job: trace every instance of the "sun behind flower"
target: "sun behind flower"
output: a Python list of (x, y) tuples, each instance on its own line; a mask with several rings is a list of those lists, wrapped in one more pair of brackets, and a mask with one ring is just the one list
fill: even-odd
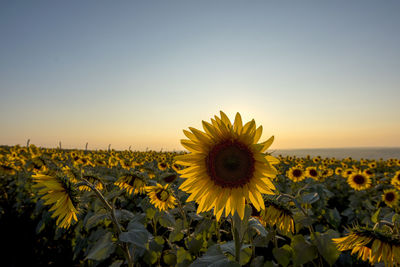
[(216, 116), (211, 120), (211, 124), (207, 122), (202, 122), (205, 133), (189, 126), (191, 132), (184, 130), (184, 134), (190, 139), (181, 140), (181, 144), (192, 153), (176, 156), (176, 163), (189, 167), (178, 171), (185, 180), (179, 188), (190, 194), (188, 201), (195, 201), (199, 204), (197, 212), (209, 211), (214, 208), (214, 214), (218, 221), (225, 210), (225, 217), (237, 211), (240, 218), (244, 218), (245, 202), (252, 203), (257, 210), (266, 208), (261, 194), (274, 194), (275, 187), (270, 180), (276, 176), (277, 171), (272, 165), (280, 162), (275, 158), (265, 153), (273, 141), (273, 137), (262, 143), (258, 143), (262, 133), (262, 125), (257, 128), (254, 120), (243, 125), (240, 113), (236, 114), (235, 120), (232, 125), (226, 114), (221, 111), (220, 118)]

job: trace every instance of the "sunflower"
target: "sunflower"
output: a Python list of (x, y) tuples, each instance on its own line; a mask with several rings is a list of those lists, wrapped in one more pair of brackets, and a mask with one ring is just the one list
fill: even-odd
[(120, 189), (125, 190), (128, 194), (132, 194), (134, 195), (138, 194), (142, 194), (145, 192), (146, 186), (146, 182), (136, 174), (128, 173), (129, 174), (122, 175), (114, 184), (120, 188)]
[(347, 179), (347, 182), (350, 186), (351, 187), (356, 190), (362, 190), (367, 189), (371, 187), (371, 179), (366, 175), (360, 172), (354, 172), (354, 173), (350, 175)]
[(319, 173), (316, 167), (312, 166), (306, 168), (306, 172), (305, 174), (306, 176), (311, 178), (315, 180), (318, 180)]
[(368, 261), (373, 264), (384, 261), (385, 266), (392, 266), (400, 264), (400, 236), (385, 232), (364, 227), (355, 227), (344, 237), (331, 239), (336, 245), (339, 251), (352, 250), (351, 254), (358, 254), (358, 257), (364, 261)]
[(259, 214), (260, 221), (264, 226), (268, 225), (275, 226), (282, 232), (287, 235), (295, 232), (294, 221), (292, 212), (287, 207), (280, 203), (269, 198), (266, 202), (266, 209), (261, 211), (260, 216)]
[(398, 189), (400, 189), (400, 171), (397, 171), (391, 180), (391, 184), (397, 188)]
[(150, 186), (146, 187), (146, 190), (148, 195), (150, 199), (150, 203), (152, 204), (161, 211), (170, 209), (174, 208), (176, 203), (176, 199), (168, 189), (168, 185), (163, 186), (160, 184), (155, 185), (157, 186)]
[(236, 212), (243, 220), (246, 201), (253, 204), (257, 210), (266, 208), (261, 194), (274, 194), (275, 187), (270, 180), (276, 176), (277, 170), (271, 165), (279, 163), (276, 158), (264, 153), (273, 142), (273, 137), (262, 143), (258, 143), (262, 133), (262, 125), (257, 128), (254, 119), (243, 126), (241, 115), (237, 113), (233, 125), (226, 114), (220, 111), (221, 118), (215, 116), (210, 123), (202, 121), (205, 132), (190, 127), (191, 132), (184, 130), (184, 134), (190, 139), (181, 140), (181, 144), (192, 153), (176, 156), (176, 163), (189, 167), (178, 171), (185, 180), (179, 188), (190, 194), (188, 201), (195, 201), (199, 204), (197, 212), (208, 211), (214, 208), (214, 214), (218, 221), (225, 210), (225, 217)]
[(399, 199), (399, 195), (396, 190), (392, 189), (386, 189), (388, 190), (384, 190), (384, 192), (382, 196), (382, 200), (384, 201), (386, 205), (390, 207), (397, 206), (398, 201)]
[[(95, 188), (99, 190), (103, 190), (104, 188), (103, 182), (102, 182), (100, 178), (93, 174), (89, 173), (88, 174), (84, 174), (82, 177), (88, 181), (95, 186)], [(91, 191), (91, 189), (89, 186), (83, 185), (81, 185), (77, 188), (81, 191)]]
[(305, 179), (306, 178), (306, 174), (301, 166), (293, 166), (295, 167), (291, 167), (287, 172), (287, 175), (289, 179), (295, 182), (299, 182)]
[(162, 170), (166, 170), (168, 168), (168, 164), (164, 161), (160, 161), (157, 166), (158, 166), (158, 169), (164, 171)]
[(341, 174), (342, 176), (343, 168), (339, 167), (338, 167), (335, 169), (335, 174), (340, 176)]
[(77, 221), (77, 212), (78, 214), (77, 205), (77, 198), (76, 191), (72, 183), (67, 179), (63, 176), (58, 175), (52, 176), (44, 174), (38, 173), (32, 176), (33, 180), (37, 183), (32, 186), (38, 189), (42, 199), (45, 200), (45, 205), (51, 205), (50, 211), (54, 211), (52, 217), (58, 217), (56, 223), (60, 228), (69, 228), (72, 223)]
[(341, 174), (343, 178), (347, 178), (355, 172), (354, 169), (348, 168), (346, 168)]

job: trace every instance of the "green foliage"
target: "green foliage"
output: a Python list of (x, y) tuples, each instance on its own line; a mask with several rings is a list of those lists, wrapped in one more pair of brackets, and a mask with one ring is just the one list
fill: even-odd
[[(243, 221), (236, 215), (216, 221), (212, 212), (196, 213), (197, 205), (193, 202), (186, 203), (187, 194), (178, 189), (182, 181), (172, 167), (176, 153), (164, 152), (101, 151), (51, 150), (41, 149), (41, 155), (33, 156), (29, 149), (7, 147), (0, 149), (0, 164), (7, 164), (15, 168), (15, 172), (0, 172), (0, 227), (3, 235), (22, 242), (11, 242), (11, 248), (16, 250), (26, 242), (29, 259), (37, 259), (32, 265), (66, 264), (72, 266), (126, 266), (125, 244), (138, 266), (277, 266), (347, 266), (364, 263), (358, 261), (347, 252), (339, 252), (331, 239), (344, 235), (346, 226), (357, 224), (372, 226), (381, 221), (392, 222), (396, 228), (400, 225), (399, 208), (387, 206), (382, 200), (382, 191), (393, 187), (390, 183), (391, 178), (400, 167), (387, 161), (378, 162), (373, 179), (373, 187), (367, 190), (357, 191), (351, 189), (344, 178), (338, 175), (333, 175), (320, 180), (306, 179), (295, 184), (284, 175), (291, 166), (300, 165), (334, 169), (345, 164), (363, 170), (368, 167), (359, 161), (349, 160), (315, 163), (310, 159), (281, 158), (281, 163), (278, 167), (280, 173), (274, 182), (279, 192), (287, 195), (273, 198), (288, 207), (295, 223), (295, 232), (286, 234), (272, 225), (266, 225), (255, 211), (247, 204)], [(115, 210), (113, 215), (93, 191), (78, 191), (79, 201), (78, 221), (68, 229), (58, 229), (52, 214), (32, 186), (32, 175), (44, 166), (52, 173), (65, 174), (62, 168), (69, 167), (77, 180), (81, 173), (89, 173), (99, 178), (105, 187), (99, 191)], [(165, 184), (165, 179), (172, 179), (169, 188), (180, 204), (166, 211), (156, 209), (144, 191), (136, 194), (128, 193), (114, 184), (125, 173), (133, 173), (148, 185)], [(240, 262), (235, 262), (236, 249), (232, 234), (232, 220), (240, 241)], [(157, 169), (160, 160), (167, 162), (169, 167), (165, 170)], [(134, 162), (130, 167), (123, 167), (119, 160)], [(11, 159), (12, 151), (18, 151), (19, 158)], [(6, 261), (5, 266), (17, 265)], [(118, 222), (119, 230), (114, 221)], [(173, 180), (174, 175), (179, 177)]]

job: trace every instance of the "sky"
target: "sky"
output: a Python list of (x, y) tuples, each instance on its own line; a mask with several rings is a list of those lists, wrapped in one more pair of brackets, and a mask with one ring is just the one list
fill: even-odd
[(27, 139), (38, 146), (55, 147), (61, 142), (63, 148), (84, 148), (87, 141), (89, 150), (106, 148), (142, 150), (146, 149), (181, 150), (180, 139), (185, 138), (181, 130), (191, 127), (200, 128), (202, 120), (208, 121), (222, 109), (232, 120), (237, 112), (241, 113), (244, 121), (253, 119), (264, 128), (262, 140), (275, 135), (274, 149), (301, 148), (358, 147), (400, 147), (400, 15), (400, 1), (306, 1), (68, 1), (16, 1), (0, 0), (0, 145), (26, 144)]

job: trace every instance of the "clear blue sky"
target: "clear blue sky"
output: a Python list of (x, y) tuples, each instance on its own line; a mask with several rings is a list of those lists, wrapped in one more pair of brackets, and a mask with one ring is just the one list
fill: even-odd
[(238, 110), (245, 119), (253, 119), (264, 127), (263, 139), (275, 134), (276, 140), (273, 148), (388, 146), (400, 146), (400, 1), (120, 1), (1, 1), (0, 3), (0, 144), (24, 144), (28, 138), (37, 145), (55, 147), (61, 139), (64, 147), (83, 147), (89, 141), (89, 148), (106, 148), (110, 142), (115, 149), (126, 149), (131, 145), (133, 149), (181, 149), (179, 141), (183, 136), (182, 129), (192, 126), (200, 128), (201, 120), (207, 120), (222, 109), (232, 118)]

